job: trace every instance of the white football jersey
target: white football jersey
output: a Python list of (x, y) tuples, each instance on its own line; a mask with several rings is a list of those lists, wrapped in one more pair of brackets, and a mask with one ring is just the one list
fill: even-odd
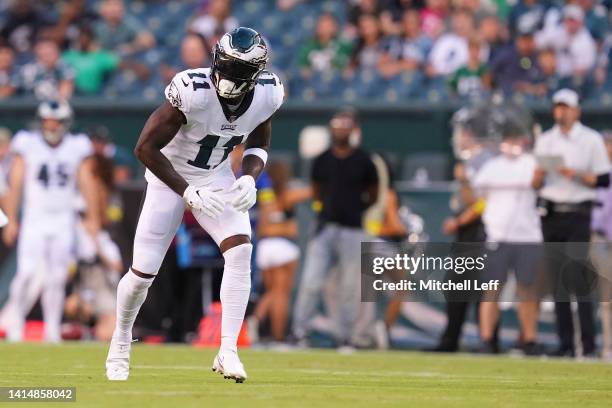
[[(228, 156), (235, 146), (245, 142), (251, 132), (258, 126), (273, 115), (283, 102), (284, 90), (282, 83), (276, 75), (265, 71), (260, 76), (253, 92), (248, 93), (238, 111), (232, 112), (222, 105), (210, 79), (210, 67), (179, 72), (165, 89), (166, 99), (175, 107), (183, 112), (187, 120), (173, 139), (161, 151), (169, 160), (175, 169), (190, 185), (202, 186), (211, 183), (213, 175), (230, 171)], [(145, 176), (148, 182), (163, 183), (148, 169)]]
[(40, 132), (19, 131), (14, 137), (11, 144), (12, 151), (18, 154), (24, 159), (25, 167), (25, 173), (23, 191), (23, 214), (24, 220), (34, 220), (54, 218), (62, 214), (72, 216), (75, 212), (76, 199), (78, 194), (77, 183), (78, 170), (83, 160), (93, 154), (93, 148), (88, 137), (82, 134), (75, 135), (69, 134), (65, 136), (58, 146), (53, 147), (48, 144)]

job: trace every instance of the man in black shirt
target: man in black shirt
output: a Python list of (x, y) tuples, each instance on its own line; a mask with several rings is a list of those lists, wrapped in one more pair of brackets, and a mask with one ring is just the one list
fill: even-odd
[(333, 262), (337, 263), (339, 275), (337, 300), (339, 310), (337, 340), (340, 345), (350, 343), (359, 309), (360, 293), (360, 243), (368, 238), (362, 227), (362, 220), (365, 210), (376, 201), (378, 188), (376, 169), (368, 154), (360, 148), (353, 147), (350, 142), (351, 135), (358, 127), (355, 115), (350, 111), (343, 111), (336, 114), (331, 120), (332, 146), (318, 157), (314, 161), (311, 175), (315, 209), (319, 212), (316, 233), (308, 246), (294, 313), (294, 334), (298, 339), (304, 338), (308, 331), (311, 319), (315, 316), (321, 296), (323, 285)]

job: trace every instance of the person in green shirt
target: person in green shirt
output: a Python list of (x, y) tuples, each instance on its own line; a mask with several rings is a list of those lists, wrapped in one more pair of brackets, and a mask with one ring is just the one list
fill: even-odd
[(316, 27), (316, 32), (314, 37), (303, 45), (298, 54), (298, 60), (303, 78), (310, 78), (314, 72), (320, 72), (339, 71), (343, 70), (348, 63), (350, 59), (352, 51), (352, 47), (350, 43), (338, 38), (338, 24), (336, 19), (332, 13), (324, 13), (319, 16)]
[(481, 52), (481, 40), (476, 37), (472, 37), (468, 42), (468, 63), (456, 70), (449, 78), (449, 83), (451, 90), (459, 96), (470, 96), (488, 91), (491, 87), (491, 76), (488, 68), (486, 64), (481, 62), (480, 56)]
[(79, 36), (77, 42), (77, 47), (64, 53), (62, 57), (63, 61), (75, 71), (75, 85), (77, 93), (86, 94), (96, 94), (100, 92), (108, 76), (118, 70), (125, 69), (132, 69), (140, 79), (146, 78), (148, 74), (147, 68), (142, 64), (122, 59), (114, 53), (100, 48), (95, 40), (94, 31), (88, 26), (81, 26)]

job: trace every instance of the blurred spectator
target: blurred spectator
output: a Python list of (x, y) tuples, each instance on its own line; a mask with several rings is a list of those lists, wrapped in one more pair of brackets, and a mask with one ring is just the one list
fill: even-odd
[(411, 9), (404, 12), (401, 22), (402, 32), (401, 36), (392, 38), (388, 41), (388, 45), (385, 53), (380, 60), (379, 69), (383, 76), (388, 77), (394, 76), (402, 72), (418, 70), (422, 68), (427, 59), (432, 46), (432, 40), (421, 32), (419, 12)]
[(310, 198), (311, 193), (309, 188), (294, 188), (290, 187), (291, 175), (289, 163), (277, 161), (270, 164), (267, 168), (272, 184), (274, 198), (261, 204), (258, 209), (256, 254), (255, 258), (257, 266), (262, 275), (265, 291), (257, 304), (253, 316), (248, 319), (249, 325), (249, 334), (258, 334), (258, 326), (269, 317), (272, 337), (277, 341), (285, 340), (289, 312), (291, 293), (293, 289), (294, 274), (298, 265), (300, 250), (295, 242), (298, 232), (298, 225), (296, 217), (296, 205)]
[(536, 37), (536, 41), (538, 48), (552, 48), (556, 50), (557, 54), (557, 72), (562, 77), (567, 77), (572, 76), (580, 78), (588, 74), (595, 65), (596, 53), (596, 44), (588, 30), (583, 26), (584, 16), (584, 12), (580, 7), (571, 4), (563, 7), (563, 24), (553, 28), (543, 30), (537, 33)]
[(534, 31), (541, 29), (544, 26), (547, 13), (552, 4), (550, 0), (520, 0), (512, 7), (508, 19), (508, 23), (511, 34), (514, 36), (521, 32)]
[[(472, 184), (486, 202), (482, 217), (488, 242), (499, 244), (494, 250), (487, 251), (487, 266), (480, 277), (484, 280), (493, 279), (498, 280), (504, 286), (512, 269), (517, 281), (518, 317), (521, 330), (522, 346), (525, 355), (535, 355), (541, 353), (537, 343), (537, 322), (539, 301), (536, 291), (537, 278), (541, 273), (541, 250), (542, 234), (539, 216), (536, 206), (536, 192), (531, 185), (536, 165), (536, 158), (526, 150), (530, 143), (528, 135), (513, 132), (504, 134), (499, 148), (500, 154), (486, 162), (479, 170)], [(499, 304), (502, 287), (484, 293), (479, 306), (480, 320), (481, 351), (485, 353), (498, 353), (498, 346), (495, 336), (496, 328), (499, 324)]]
[(576, 3), (584, 10), (584, 24), (594, 39), (599, 43), (603, 41), (610, 28), (609, 20), (606, 8), (600, 4), (596, 4), (595, 0), (577, 0)]
[[(592, 233), (592, 241), (597, 244), (592, 247), (594, 265), (596, 266), (599, 277), (600, 295), (601, 300), (600, 306), (602, 333), (602, 358), (608, 361), (612, 361), (612, 279), (610, 274), (612, 262), (612, 187), (608, 186), (607, 188), (602, 188), (598, 190), (597, 201), (601, 204), (593, 209), (591, 227)], [(612, 163), (612, 133), (606, 130), (603, 135), (609, 159)]]
[(104, 126), (97, 126), (88, 131), (95, 154), (100, 157), (104, 157), (112, 161), (112, 173), (113, 185), (119, 185), (131, 179), (136, 165), (133, 155), (130, 151), (122, 146), (118, 146), (112, 141), (109, 130)]
[(451, 75), (449, 83), (451, 88), (458, 96), (464, 97), (482, 94), (491, 88), (491, 76), (488, 68), (486, 64), (482, 62), (480, 58), (482, 45), (482, 41), (477, 37), (472, 37), (468, 44), (468, 60), (467, 64), (461, 67)]
[(276, 4), (278, 9), (282, 11), (289, 11), (301, 2), (304, 0), (276, 0)]
[(112, 51), (124, 56), (129, 55), (151, 48), (155, 45), (155, 38), (139, 21), (131, 16), (126, 14), (123, 0), (103, 0), (100, 9), (100, 15), (103, 19), (97, 22), (94, 26), (96, 36), (102, 48)]
[(39, 31), (43, 27), (50, 24), (35, 7), (33, 0), (12, 0), (10, 8), (4, 20), (5, 24), (0, 27), (0, 37), (7, 39), (15, 50), (19, 53), (31, 52)]
[(596, 67), (594, 73), (594, 80), (597, 85), (603, 85), (609, 78), (609, 71), (612, 67), (610, 64), (610, 58), (612, 54), (612, 36), (607, 36), (601, 46), (597, 59)]
[(418, 10), (422, 9), (425, 5), (425, 0), (387, 0), (383, 2), (385, 9), (389, 10), (397, 20), (401, 19), (403, 13), (409, 9), (413, 9)]
[(367, 15), (374, 16), (377, 20), (380, 18), (383, 8), (379, 1), (380, 0), (354, 0), (348, 2), (347, 22), (345, 28), (345, 35), (350, 38), (354, 38), (359, 35), (360, 27), (360, 20), (362, 16)]
[(7, 42), (1, 39), (0, 40), (0, 99), (5, 98), (14, 94), (16, 90), (16, 85), (18, 80), (17, 76), (17, 72), (14, 66), (15, 58), (15, 53), (11, 45)]
[(64, 0), (58, 10), (59, 16), (57, 22), (48, 30), (48, 35), (58, 43), (63, 50), (76, 42), (79, 34), (79, 27), (90, 23), (97, 18), (96, 14), (88, 9), (85, 0)]
[(528, 31), (518, 33), (513, 45), (501, 51), (491, 64), (491, 68), (495, 87), (501, 89), (506, 95), (510, 95), (519, 89), (528, 87), (523, 84), (531, 84), (538, 75), (537, 62), (537, 57), (534, 37), (532, 32)]
[(62, 59), (75, 71), (75, 86), (77, 92), (85, 94), (96, 94), (100, 92), (106, 78), (115, 71), (123, 69), (131, 69), (138, 74), (139, 78), (144, 79), (148, 76), (148, 70), (145, 65), (127, 60), (123, 60), (115, 54), (107, 50), (101, 50), (95, 39), (93, 30), (88, 26), (83, 26), (80, 30), (77, 47), (64, 53)]
[(444, 34), (439, 37), (434, 44), (430, 56), (427, 72), (429, 76), (447, 75), (452, 73), (468, 62), (468, 38), (474, 33), (474, 24), (473, 17), (468, 13), (463, 11), (459, 11), (452, 15), (452, 31)]
[(335, 70), (343, 70), (349, 62), (351, 54), (351, 45), (339, 37), (338, 32), (338, 24), (336, 18), (330, 13), (321, 14), (317, 22), (315, 37), (303, 44), (299, 52), (299, 64), (301, 71), (303, 77), (308, 78), (315, 72), (331, 72)]
[(357, 69), (376, 69), (383, 54), (383, 45), (381, 39), (380, 23), (376, 16), (369, 14), (364, 14), (359, 17), (359, 31), (352, 54), (351, 61), (348, 67), (348, 73), (351, 74)]
[(315, 205), (319, 210), (316, 234), (311, 240), (308, 246), (294, 310), (294, 334), (298, 340), (304, 339), (310, 330), (312, 321), (316, 314), (326, 278), (330, 273), (332, 265), (337, 262), (339, 283), (337, 287), (338, 315), (336, 338), (339, 345), (345, 345), (352, 342), (360, 304), (360, 274), (359, 257), (354, 256), (359, 250), (361, 242), (367, 240), (368, 236), (362, 228), (362, 218), (366, 209), (376, 201), (378, 192), (378, 181), (376, 169), (368, 153), (350, 144), (351, 135), (360, 130), (353, 111), (344, 111), (336, 114), (330, 122), (332, 138), (332, 146), (314, 160), (312, 168), (312, 186)]
[(0, 173), (4, 178), (0, 182), (1, 183), (7, 184), (8, 180), (5, 178), (8, 176), (11, 165), (12, 157), (10, 150), (11, 139), (12, 137), (12, 133), (10, 129), (4, 127), (0, 127)]
[(538, 96), (546, 96), (550, 97), (555, 92), (562, 87), (562, 81), (557, 74), (556, 61), (556, 54), (554, 50), (550, 49), (544, 49), (538, 53), (538, 61), (539, 75), (535, 84), (532, 85), (527, 83), (520, 84), (518, 88), (521, 92)]
[(495, 4), (489, 0), (456, 0), (452, 3), (455, 9), (461, 9), (466, 11), (471, 14), (474, 18), (478, 25), (482, 19), (488, 16), (495, 15), (496, 10), (497, 8)]
[(65, 301), (65, 312), (67, 317), (79, 320), (83, 323), (89, 325), (93, 322), (93, 333), (96, 339), (102, 341), (110, 341), (115, 324), (116, 290), (123, 268), (123, 264), (119, 248), (106, 229), (110, 223), (109, 215), (111, 204), (111, 198), (115, 192), (113, 164), (111, 160), (97, 151), (92, 158), (94, 176), (91, 180), (96, 186), (99, 215), (103, 229), (93, 236), (87, 231), (85, 222), (82, 215), (76, 226), (76, 255), (78, 262), (78, 271), (73, 283), (72, 292)]
[(37, 99), (54, 99), (58, 97), (65, 99), (70, 98), (73, 92), (74, 86), (74, 73), (70, 67), (60, 60), (60, 51), (58, 45), (53, 40), (46, 38), (40, 38), (35, 45), (35, 61), (27, 64), (20, 69), (20, 76), (19, 81), (20, 91), (29, 95), (33, 94)]
[[(453, 212), (453, 216), (445, 220), (442, 226), (442, 231), (445, 235), (454, 236), (454, 242), (483, 242), (485, 239), (484, 226), (481, 220), (481, 216), (485, 207), (484, 201), (477, 197), (471, 185), (471, 179), (476, 171), (475, 166), (471, 163), (464, 161), (456, 164), (454, 168), (454, 178), (457, 183), (457, 188), (450, 200), (450, 207)], [(452, 292), (445, 293), (446, 299), (445, 310), (447, 318), (445, 327), (436, 346), (426, 351), (439, 352), (458, 352), (463, 328), (467, 318), (467, 313), (471, 302)], [(459, 280), (459, 275), (451, 272), (448, 276), (449, 280)], [(481, 150), (480, 155), (484, 155), (484, 150)], [(475, 161), (482, 161), (477, 159)]]
[[(534, 173), (533, 186), (539, 189), (539, 205), (542, 215), (542, 229), (545, 242), (564, 242), (573, 243), (590, 241), (591, 230), (591, 211), (597, 196), (596, 188), (610, 186), (610, 162), (601, 136), (598, 132), (583, 125), (580, 121), (580, 109), (578, 93), (568, 89), (562, 89), (553, 94), (553, 116), (555, 120), (555, 126), (542, 134), (537, 138), (534, 150), (536, 157), (557, 156), (562, 160), (555, 168), (544, 168), (540, 164)], [(592, 284), (592, 276), (582, 263), (560, 265), (558, 258), (553, 257), (548, 260), (555, 286), (566, 296), (555, 301), (555, 308), (560, 346), (554, 355), (562, 357), (572, 357), (576, 354), (575, 343), (574, 320), (569, 296), (573, 294), (577, 295), (579, 324), (581, 335), (583, 356), (594, 356), (596, 351), (593, 306), (590, 298), (581, 295), (585, 293), (584, 289)], [(572, 246), (573, 255), (578, 259), (586, 259), (588, 254)], [(559, 277), (563, 277), (563, 282), (559, 282)]]
[(450, 0), (425, 0), (425, 7), (420, 11), (422, 29), (425, 34), (434, 39), (438, 38), (444, 30), (445, 21), (449, 14), (450, 10)]
[(188, 33), (183, 39), (181, 43), (180, 59), (181, 60), (178, 66), (173, 66), (166, 64), (162, 64), (160, 67), (160, 74), (164, 83), (169, 83), (178, 72), (188, 69), (195, 69), (205, 67), (209, 65), (209, 56), (210, 52), (203, 36), (196, 33)]
[(210, 0), (206, 14), (197, 17), (190, 25), (190, 30), (200, 34), (205, 38), (210, 49), (213, 49), (216, 43), (221, 36), (227, 32), (231, 31), (239, 26), (237, 19), (231, 14), (232, 8), (232, 4), (231, 0)]
[(488, 62), (492, 62), (497, 57), (498, 53), (506, 47), (508, 42), (506, 29), (497, 16), (490, 15), (483, 18), (478, 25), (478, 34), (484, 42), (483, 46), (488, 48)]

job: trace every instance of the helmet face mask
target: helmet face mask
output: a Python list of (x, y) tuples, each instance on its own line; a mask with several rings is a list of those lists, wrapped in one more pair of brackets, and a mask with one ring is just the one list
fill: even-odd
[(267, 47), (264, 41), (256, 31), (248, 28), (241, 27), (224, 35), (219, 41), (215, 48), (211, 75), (211, 79), (219, 96), (228, 99), (237, 98), (249, 92), (255, 87), (258, 77), (265, 68), (267, 61)]

